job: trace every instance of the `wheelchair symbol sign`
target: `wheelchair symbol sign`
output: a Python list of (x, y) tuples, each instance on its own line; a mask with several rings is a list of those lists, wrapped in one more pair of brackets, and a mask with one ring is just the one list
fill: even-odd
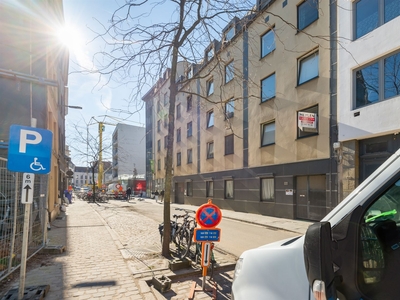
[(10, 130), (8, 157), (7, 168), (11, 171), (38, 174), (48, 174), (51, 169), (52, 136), (52, 132), (48, 130), (18, 125), (11, 125)]

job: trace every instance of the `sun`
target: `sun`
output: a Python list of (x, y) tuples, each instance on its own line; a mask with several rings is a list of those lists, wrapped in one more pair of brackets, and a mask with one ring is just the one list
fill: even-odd
[(82, 50), (83, 46), (83, 43), (82, 38), (78, 30), (72, 26), (70, 25), (66, 25), (61, 27), (56, 31), (56, 36), (59, 42), (70, 50), (71, 52), (76, 53)]

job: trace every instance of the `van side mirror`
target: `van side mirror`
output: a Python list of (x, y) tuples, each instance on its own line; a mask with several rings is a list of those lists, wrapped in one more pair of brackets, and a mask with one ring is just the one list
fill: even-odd
[(334, 274), (332, 256), (332, 242), (331, 227), (329, 222), (319, 222), (310, 226), (307, 230), (304, 242), (304, 257), (307, 276), (314, 295), (315, 299), (320, 300), (337, 299), (334, 283)]

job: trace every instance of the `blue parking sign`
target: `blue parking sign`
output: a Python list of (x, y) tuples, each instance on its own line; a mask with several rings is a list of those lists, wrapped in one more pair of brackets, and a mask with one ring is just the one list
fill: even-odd
[(8, 158), (7, 166), (8, 170), (12, 171), (39, 174), (48, 174), (51, 170), (52, 137), (53, 135), (51, 131), (44, 129), (18, 125), (10, 125), (9, 139)]

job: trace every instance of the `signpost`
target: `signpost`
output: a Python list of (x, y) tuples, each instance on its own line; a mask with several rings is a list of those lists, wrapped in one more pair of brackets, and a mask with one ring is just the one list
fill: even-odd
[(27, 252), (29, 233), (29, 220), (34, 191), (34, 180), (35, 174), (46, 174), (50, 173), (51, 167), (52, 137), (52, 132), (48, 130), (18, 125), (11, 125), (9, 133), (9, 142), (7, 166), (8, 170), (16, 172), (24, 172), (23, 176), (21, 197), (21, 201), (25, 206), (23, 233), (20, 274), (20, 281), (18, 299), (23, 299), (24, 295), (26, 271)]
[(212, 242), (220, 241), (220, 234), (221, 230), (215, 227), (220, 223), (222, 217), (222, 213), (218, 206), (212, 204), (212, 200), (210, 198), (207, 204), (201, 205), (196, 212), (196, 218), (197, 224), (199, 224), (201, 228), (196, 228), (193, 237), (195, 242), (201, 242), (202, 246), (201, 260), (201, 264), (203, 268), (203, 276), (202, 289), (205, 290), (205, 285), (207, 272), (207, 268), (210, 266), (211, 256), (211, 251), (213, 246)]

